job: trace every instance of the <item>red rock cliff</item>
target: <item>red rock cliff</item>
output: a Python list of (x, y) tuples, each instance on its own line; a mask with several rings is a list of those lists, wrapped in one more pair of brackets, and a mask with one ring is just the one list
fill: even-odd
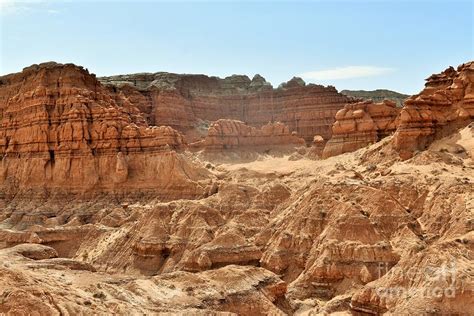
[(234, 75), (223, 79), (201, 75), (182, 75), (167, 73), (157, 73), (153, 74), (138, 74), (99, 78), (110, 90), (116, 94), (125, 96), (129, 101), (145, 111), (151, 124), (168, 125), (184, 133), (193, 141), (198, 139), (199, 129), (204, 135), (207, 125), (202, 126), (203, 121), (209, 122), (224, 118), (242, 121), (251, 126), (260, 127), (270, 122), (280, 122), (288, 126), (291, 131), (295, 131), (308, 142), (312, 142), (314, 135), (320, 135), (327, 139), (331, 137), (331, 128), (336, 112), (353, 99), (337, 92), (335, 88), (331, 86), (327, 87), (311, 84), (306, 85), (302, 79), (295, 78), (275, 89), (262, 77), (257, 75), (251, 80), (246, 76)]
[[(130, 190), (149, 189), (156, 191), (166, 186), (167, 190), (159, 191), (165, 195), (173, 195), (174, 191), (184, 190), (192, 197), (200, 194), (197, 180), (202, 178), (200, 168), (194, 169), (172, 149), (180, 150), (184, 143), (183, 136), (170, 127), (149, 127), (138, 109), (126, 99), (116, 96), (112, 97), (96, 78), (81, 67), (70, 64), (43, 63), (26, 68), (20, 73), (0, 77), (0, 185), (5, 187), (4, 192), (15, 192), (20, 189), (42, 189), (55, 188), (57, 192), (62, 190), (82, 192), (92, 190), (121, 192)], [(172, 171), (169, 164), (175, 167)]]

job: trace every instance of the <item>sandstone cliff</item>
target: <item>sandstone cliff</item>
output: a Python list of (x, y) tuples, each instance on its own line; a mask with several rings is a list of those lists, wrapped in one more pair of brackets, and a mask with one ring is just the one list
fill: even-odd
[(310, 143), (316, 133), (329, 140), (331, 133), (330, 127), (334, 121), (334, 114), (347, 103), (351, 102), (352, 98), (342, 95), (332, 86), (324, 87), (320, 85), (306, 84), (299, 78), (294, 78), (275, 89), (259, 75), (255, 75), (252, 80), (246, 76), (234, 75), (223, 79), (201, 75), (181, 75), (168, 73), (142, 74), (127, 75), (98, 78), (101, 82), (108, 86), (111, 92), (125, 97), (133, 104), (145, 112), (151, 124), (158, 125), (168, 125), (178, 130), (187, 136), (188, 141), (195, 141), (204, 135), (208, 123), (220, 119), (230, 119), (242, 121), (251, 126), (260, 127), (270, 122), (280, 122), (288, 126), (290, 131), (294, 131)]
[(171, 197), (176, 193), (186, 192), (187, 197), (200, 196), (203, 191), (198, 181), (205, 178), (206, 171), (193, 166), (175, 151), (183, 148), (185, 141), (180, 133), (169, 127), (149, 127), (138, 108), (124, 98), (118, 103), (96, 79), (83, 68), (70, 64), (46, 63), (25, 68), (22, 72), (0, 77), (0, 184), (4, 193), (11, 194), (31, 189), (37, 192), (49, 191), (54, 192), (130, 192), (149, 189), (165, 198)]
[(459, 66), (456, 70), (452, 66), (439, 74), (435, 74), (429, 77), (426, 82), (425, 89), (418, 94), (411, 97), (405, 102), (405, 105), (401, 112), (400, 123), (394, 138), (394, 146), (400, 153), (401, 157), (405, 159), (411, 157), (415, 151), (423, 150), (436, 139), (446, 136), (469, 123), (474, 117), (474, 62), (470, 62)]
[(344, 108), (337, 112), (335, 117), (336, 121), (332, 128), (333, 132), (332, 137), (326, 144), (322, 156), (325, 158), (353, 151), (378, 141), (394, 132), (397, 126), (399, 110), (394, 102), (386, 100), (380, 103), (374, 103), (371, 101), (365, 101), (353, 104), (347, 104)]

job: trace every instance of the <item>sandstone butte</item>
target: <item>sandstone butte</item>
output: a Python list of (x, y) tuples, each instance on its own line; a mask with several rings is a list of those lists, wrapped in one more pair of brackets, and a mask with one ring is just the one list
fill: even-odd
[(391, 101), (373, 102), (346, 98), (331, 87), (306, 85), (296, 78), (275, 90), (261, 77), (234, 76), (223, 79), (198, 75), (140, 74), (100, 78), (75, 65), (48, 63), (27, 67), (21, 72), (0, 77), (0, 314), (74, 315), (79, 314), (301, 315), (451, 314), (467, 316), (474, 307), (474, 136), (474, 61), (429, 77), (425, 89), (398, 109)]

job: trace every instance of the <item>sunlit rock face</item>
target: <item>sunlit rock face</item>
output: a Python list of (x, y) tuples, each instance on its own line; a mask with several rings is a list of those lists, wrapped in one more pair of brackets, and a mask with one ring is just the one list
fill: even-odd
[(206, 138), (202, 141), (194, 143), (193, 146), (211, 151), (218, 151), (246, 149), (262, 152), (275, 148), (293, 148), (299, 146), (305, 146), (305, 141), (294, 133), (291, 133), (287, 126), (279, 122), (266, 124), (260, 128), (256, 128), (248, 125), (240, 121), (224, 119), (220, 119), (210, 125)]
[(332, 86), (325, 87), (320, 85), (306, 84), (299, 78), (294, 78), (275, 89), (258, 74), (252, 80), (246, 76), (236, 75), (224, 78), (210, 77), (203, 75), (182, 75), (167, 73), (156, 73), (154, 74), (135, 74), (100, 78), (101, 82), (105, 84), (114, 94), (126, 96), (130, 102), (146, 112), (150, 123), (158, 125), (168, 125), (185, 134), (189, 141), (196, 141), (210, 122), (222, 119), (229, 119), (238, 120), (255, 127), (260, 127), (270, 122), (280, 122), (288, 126), (291, 132), (295, 132), (309, 143), (318, 134), (329, 140), (331, 133), (331, 126), (334, 121), (334, 114), (353, 98), (341, 94)]
[[(0, 94), (0, 131), (1, 183), (4, 193), (14, 193), (31, 189), (39, 194), (45, 190), (53, 192), (131, 192), (143, 189), (151, 189), (156, 194), (172, 197), (179, 192), (180, 196), (196, 197), (202, 194), (198, 181), (206, 178), (206, 172), (191, 164), (178, 153), (186, 146), (183, 136), (171, 127), (149, 126), (138, 108), (124, 99), (113, 98), (94, 76), (81, 67), (70, 64), (46, 63), (25, 68), (22, 72), (1, 77)], [(158, 191), (166, 182), (166, 190)], [(170, 170), (171, 164), (177, 168)]]
[(415, 151), (423, 150), (435, 140), (450, 134), (461, 127), (466, 126), (474, 117), (474, 61), (460, 65), (455, 70), (452, 66), (439, 74), (434, 74), (426, 80), (425, 89), (418, 94), (411, 97), (406, 101), (400, 116), (400, 123), (394, 138), (394, 146), (399, 151), (402, 158), (405, 159), (412, 157)]

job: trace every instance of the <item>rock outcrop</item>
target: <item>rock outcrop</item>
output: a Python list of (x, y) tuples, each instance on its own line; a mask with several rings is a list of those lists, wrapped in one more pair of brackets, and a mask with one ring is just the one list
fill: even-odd
[(423, 150), (436, 139), (443, 137), (464, 126), (473, 120), (474, 116), (474, 61), (460, 65), (456, 70), (452, 66), (439, 74), (435, 74), (429, 77), (425, 85), (425, 89), (418, 94), (411, 97), (406, 101), (400, 116), (400, 123), (394, 138), (394, 147), (400, 152), (400, 156), (404, 159), (410, 158), (415, 151)]
[(334, 87), (310, 84), (306, 85), (301, 78), (294, 78), (275, 89), (259, 75), (255, 75), (253, 79), (244, 76), (234, 75), (223, 79), (201, 75), (181, 75), (169, 73), (148, 73), (98, 78), (110, 89), (113, 94), (122, 96), (146, 113), (150, 124), (171, 126), (186, 135), (188, 142), (199, 140), (204, 135), (209, 123), (221, 119), (229, 119), (238, 120), (254, 127), (261, 127), (269, 122), (280, 122), (288, 126), (291, 132), (295, 131), (309, 143), (313, 140), (314, 135), (318, 134), (329, 140), (331, 134), (331, 127), (336, 112), (353, 99), (337, 92)]
[(198, 181), (205, 178), (206, 171), (192, 166), (178, 152), (186, 146), (183, 136), (171, 127), (149, 127), (139, 109), (125, 99), (112, 98), (106, 89), (86, 70), (71, 64), (46, 63), (25, 68), (23, 72), (0, 77), (0, 184), (4, 193), (14, 193), (31, 189), (37, 192), (51, 191), (58, 192), (129, 192), (149, 189), (165, 198), (179, 192), (187, 197), (200, 196), (203, 191)]
[(371, 101), (365, 101), (346, 105), (344, 108), (337, 112), (335, 117), (336, 121), (332, 128), (333, 132), (332, 137), (326, 144), (322, 156), (325, 158), (357, 150), (378, 141), (394, 132), (397, 126), (397, 117), (400, 111), (392, 101), (386, 100), (380, 103), (374, 103)]
[(470, 123), (474, 117), (474, 61), (460, 65), (456, 70), (452, 66), (439, 74), (434, 74), (427, 79), (426, 87), (422, 92), (407, 99), (397, 119), (398, 109), (389, 101), (385, 101), (379, 104), (368, 101), (347, 105), (335, 115), (336, 121), (333, 126), (332, 138), (327, 142), (322, 157), (328, 157), (356, 150), (376, 141), (396, 131), (392, 142), (394, 149), (398, 151), (402, 159), (411, 158), (415, 152), (424, 150), (435, 140), (449, 135)]
[(256, 128), (245, 124), (244, 122), (234, 120), (222, 119), (211, 124), (206, 137), (203, 141), (191, 144), (198, 148), (203, 148), (209, 151), (218, 151), (229, 150), (250, 149), (259, 152), (264, 152), (273, 149), (293, 149), (298, 146), (305, 146), (304, 139), (297, 137), (295, 132), (291, 132), (287, 126), (279, 122), (266, 124), (260, 128)]

